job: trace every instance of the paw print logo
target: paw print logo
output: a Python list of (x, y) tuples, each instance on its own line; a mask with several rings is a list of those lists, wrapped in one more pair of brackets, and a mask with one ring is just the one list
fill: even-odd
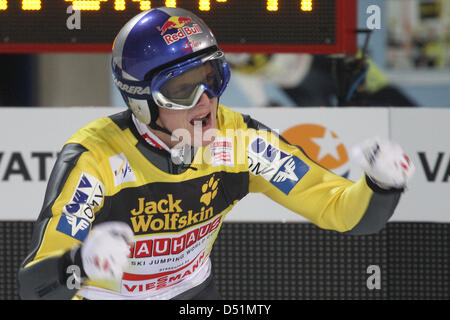
[(203, 193), (199, 201), (203, 203), (207, 206), (209, 206), (212, 200), (216, 197), (218, 190), (218, 183), (220, 179), (215, 180), (213, 175), (206, 183), (202, 185), (202, 193)]

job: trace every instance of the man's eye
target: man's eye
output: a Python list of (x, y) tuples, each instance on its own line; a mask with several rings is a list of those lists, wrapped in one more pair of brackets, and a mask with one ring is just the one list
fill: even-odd
[(178, 88), (175, 92), (176, 95), (179, 96), (189, 96), (193, 89), (193, 86), (191, 85), (186, 85)]
[(207, 84), (211, 84), (214, 83), (215, 79), (215, 76), (212, 74), (208, 74), (206, 77), (206, 82)]

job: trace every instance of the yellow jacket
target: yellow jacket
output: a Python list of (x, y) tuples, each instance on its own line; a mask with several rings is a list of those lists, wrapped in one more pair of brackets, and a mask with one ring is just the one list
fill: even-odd
[[(354, 182), (334, 174), (312, 161), (299, 147), (291, 145), (268, 128), (247, 116), (240, 114), (220, 105), (218, 112), (218, 135), (211, 145), (197, 149), (190, 165), (177, 165), (172, 162), (168, 152), (152, 147), (139, 135), (128, 111), (96, 120), (78, 131), (67, 141), (52, 172), (42, 210), (35, 227), (32, 248), (19, 273), (20, 292), (23, 298), (69, 298), (84, 297), (90, 299), (169, 299), (202, 283), (211, 273), (209, 254), (226, 215), (238, 201), (251, 192), (260, 192), (321, 228), (358, 234), (378, 232), (392, 215), (401, 191), (385, 192), (376, 188), (366, 176)], [(127, 222), (135, 233), (135, 243), (130, 249), (130, 263), (120, 283), (95, 282), (88, 279), (81, 288), (67, 288), (67, 266), (75, 263), (81, 265), (80, 258), (73, 248), (81, 245), (95, 225), (111, 220)]]

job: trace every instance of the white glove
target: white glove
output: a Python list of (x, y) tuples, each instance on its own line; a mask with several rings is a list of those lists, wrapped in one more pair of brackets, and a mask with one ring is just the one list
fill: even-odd
[(130, 250), (129, 246), (133, 241), (134, 233), (128, 225), (122, 222), (105, 222), (94, 228), (81, 247), (81, 257), (84, 270), (87, 275), (90, 279), (102, 281), (107, 280), (120, 281), (124, 270), (127, 267)]
[(415, 166), (399, 145), (391, 141), (378, 138), (374, 138), (365, 141), (359, 145), (352, 148), (351, 153), (351, 160), (360, 166), (375, 184), (384, 189), (396, 188), (400, 189), (405, 187), (415, 171)]

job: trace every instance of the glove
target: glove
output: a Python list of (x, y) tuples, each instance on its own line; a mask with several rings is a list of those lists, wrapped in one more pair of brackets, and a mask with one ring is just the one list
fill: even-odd
[(93, 229), (91, 233), (81, 247), (81, 258), (84, 271), (90, 280), (96, 280), (101, 281), (108, 280), (119, 281), (128, 263), (128, 258), (130, 250), (129, 246), (133, 241), (134, 233), (128, 225), (122, 222), (107, 222), (101, 224)]
[(383, 189), (390, 189), (394, 188), (399, 189), (405, 188), (408, 182), (414, 173), (415, 169), (414, 165), (399, 145), (391, 141), (377, 138), (367, 140), (351, 149), (351, 161), (359, 165), (365, 172), (368, 177), (377, 185)]

